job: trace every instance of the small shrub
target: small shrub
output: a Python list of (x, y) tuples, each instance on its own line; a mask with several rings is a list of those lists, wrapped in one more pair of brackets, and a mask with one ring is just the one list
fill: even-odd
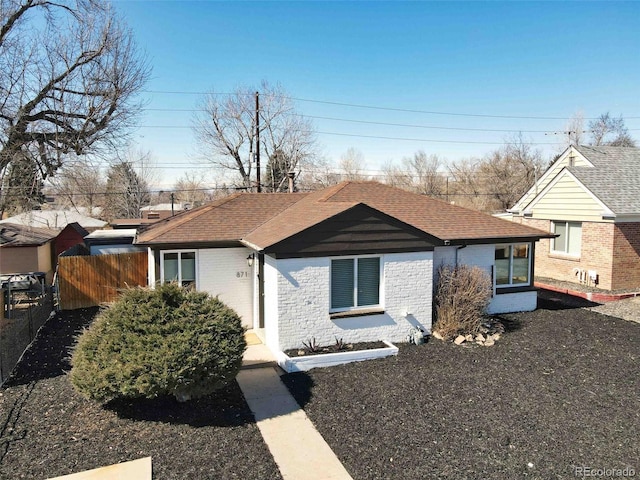
[(483, 322), (483, 316), (491, 299), (492, 289), (492, 281), (489, 275), (480, 268), (464, 265), (459, 266), (442, 266), (438, 271), (438, 282), (435, 300), (436, 306), (436, 317), (434, 330), (446, 340), (451, 339), (458, 335), (477, 334)]
[(322, 349), (317, 342), (315, 337), (312, 337), (311, 339), (307, 341), (303, 341), (303, 345), (309, 353), (316, 353), (320, 351)]
[(140, 288), (127, 290), (115, 303), (99, 313), (92, 325), (81, 335), (72, 356), (71, 382), (80, 393), (89, 398), (101, 402), (107, 402), (114, 399), (149, 398), (171, 395), (182, 401), (203, 396), (230, 383), (238, 373), (246, 345), (243, 328), (239, 316), (218, 299), (202, 292), (188, 291), (175, 284), (163, 284), (154, 289)]
[(347, 345), (344, 341), (343, 338), (340, 338), (334, 337), (336, 341), (335, 344), (335, 349), (338, 351), (346, 350), (347, 349)]

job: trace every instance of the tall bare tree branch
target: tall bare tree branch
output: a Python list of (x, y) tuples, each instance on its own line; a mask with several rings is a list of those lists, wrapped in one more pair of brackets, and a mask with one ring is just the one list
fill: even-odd
[(37, 165), (44, 179), (54, 174), (69, 154), (80, 155), (123, 144), (142, 105), (135, 97), (148, 79), (149, 68), (137, 49), (131, 33), (106, 2), (99, 0), (62, 0), (55, 2), (40, 0), (0, 0), (0, 171), (16, 160), (27, 159)]
[[(259, 88), (240, 87), (231, 95), (208, 94), (202, 101), (202, 112), (194, 119), (194, 131), (200, 143), (203, 155), (215, 166), (238, 174), (233, 183), (237, 186), (249, 188), (253, 187), (254, 157), (256, 150), (255, 125), (255, 92), (259, 90), (260, 94), (259, 122), (260, 126), (260, 145), (263, 162), (262, 169), (272, 174), (266, 190), (280, 190), (284, 184), (282, 176), (292, 169), (298, 174), (302, 165), (306, 165), (315, 159), (315, 138), (310, 122), (296, 113), (292, 102), (281, 87), (262, 82)], [(278, 178), (272, 176), (277, 171)]]

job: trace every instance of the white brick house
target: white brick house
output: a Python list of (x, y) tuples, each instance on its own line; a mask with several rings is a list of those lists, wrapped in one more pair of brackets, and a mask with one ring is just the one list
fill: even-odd
[(333, 187), (308, 194), (239, 194), (159, 222), (139, 234), (136, 244), (149, 247), (149, 283), (176, 280), (218, 296), (240, 314), (246, 327), (264, 330), (267, 345), (275, 352), (297, 347), (314, 337), (320, 346), (334, 343), (336, 339), (352, 342), (385, 340), (404, 341), (411, 327), (419, 326), (431, 332), (435, 275), (439, 266), (461, 264), (476, 265), (486, 270), (494, 279), (494, 295), (488, 310), (493, 313), (532, 310), (536, 308), (536, 292), (533, 286), (533, 255), (535, 242), (550, 234), (374, 182), (346, 182)]

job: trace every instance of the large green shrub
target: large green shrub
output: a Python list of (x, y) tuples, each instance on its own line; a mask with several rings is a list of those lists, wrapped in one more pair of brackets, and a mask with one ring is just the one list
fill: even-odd
[(483, 322), (483, 317), (490, 302), (492, 294), (492, 280), (488, 273), (478, 267), (465, 265), (451, 266), (447, 265), (439, 268), (438, 273), (438, 281), (435, 298), (436, 308), (436, 320), (434, 326), (434, 331), (440, 334), (445, 339), (451, 339), (458, 335), (477, 334)]
[(163, 284), (154, 289), (140, 288), (127, 290), (116, 302), (101, 312), (93, 323), (80, 337), (72, 357), (71, 381), (75, 388), (86, 397), (102, 402), (120, 398), (153, 398), (171, 394), (181, 401), (206, 395), (232, 381), (238, 373), (246, 345), (243, 328), (239, 316), (219, 300), (204, 293), (184, 289), (175, 284)]

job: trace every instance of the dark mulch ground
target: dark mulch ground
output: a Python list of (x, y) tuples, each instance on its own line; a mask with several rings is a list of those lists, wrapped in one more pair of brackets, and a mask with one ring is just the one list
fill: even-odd
[(96, 309), (60, 313), (45, 325), (9, 381), (0, 391), (0, 479), (42, 479), (148, 456), (152, 457), (154, 479), (263, 479), (282, 478), (256, 426), (252, 415), (237, 384), (208, 398), (180, 404), (172, 400), (162, 400), (113, 405), (106, 409), (84, 399), (74, 391), (64, 372), (69, 370), (68, 351), (74, 337), (93, 319)]
[(540, 301), (545, 308), (534, 312), (503, 316), (508, 332), (492, 347), (461, 347), (435, 340), (421, 346), (401, 346), (397, 357), (286, 375), (284, 379), (318, 429), (355, 479), (542, 479), (575, 478), (575, 467), (622, 468), (629, 466), (640, 472), (640, 325), (605, 316), (579, 308), (566, 308), (561, 298), (551, 297)]

